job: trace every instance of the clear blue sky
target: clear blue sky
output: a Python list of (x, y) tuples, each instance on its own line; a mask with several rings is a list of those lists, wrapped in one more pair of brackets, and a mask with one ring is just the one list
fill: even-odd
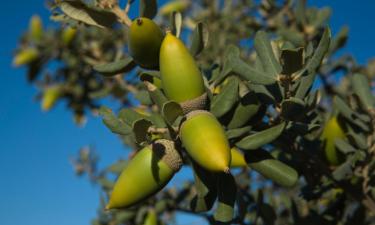
[[(48, 22), (49, 13), (44, 6), (43, 1), (35, 1), (17, 0), (2, 4), (1, 16), (2, 30), (0, 38), (0, 83), (2, 87), (0, 91), (0, 224), (5, 225), (19, 225), (23, 224), (48, 225), (75, 225), (88, 224), (91, 218), (95, 217), (98, 204), (99, 189), (85, 180), (76, 177), (68, 160), (69, 156), (74, 156), (79, 148), (88, 144), (94, 145), (101, 158), (99, 166), (102, 167), (111, 163), (119, 157), (126, 157), (127, 153), (117, 137), (109, 132), (102, 124), (100, 118), (90, 117), (87, 125), (83, 128), (76, 127), (72, 122), (71, 114), (65, 110), (65, 106), (61, 104), (49, 113), (41, 113), (40, 106), (33, 99), (36, 89), (27, 83), (24, 69), (15, 69), (11, 67), (12, 53), (17, 44), (17, 38), (28, 25), (29, 17), (33, 14), (40, 14), (46, 24), (52, 24)], [(375, 48), (373, 42), (375, 35), (373, 24), (375, 20), (375, 1), (371, 0), (353, 1), (346, 0), (336, 1), (327, 1), (320, 0), (311, 2), (320, 7), (329, 4), (333, 9), (333, 15), (331, 19), (331, 25), (333, 33), (337, 32), (342, 25), (346, 24), (350, 26), (350, 38), (347, 46), (343, 52), (352, 52), (360, 63), (364, 63), (375, 54)], [(187, 224), (188, 219), (180, 224)]]

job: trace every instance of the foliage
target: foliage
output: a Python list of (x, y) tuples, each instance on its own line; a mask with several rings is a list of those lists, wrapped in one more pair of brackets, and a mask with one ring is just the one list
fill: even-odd
[[(102, 170), (96, 168), (97, 158), (87, 149), (82, 150), (74, 163), (78, 174), (88, 173), (92, 181), (97, 183), (104, 189), (98, 216), (92, 223), (96, 225), (142, 224), (149, 213), (156, 213), (160, 224), (170, 223), (176, 212), (185, 212), (204, 218), (211, 224), (373, 224), (375, 208), (374, 164), (375, 144), (374, 128), (375, 114), (371, 83), (375, 75), (375, 60), (364, 66), (357, 64), (352, 56), (337, 54), (348, 38), (348, 28), (344, 27), (333, 37), (327, 24), (332, 11), (328, 8), (308, 7), (304, 0), (288, 1), (262, 0), (225, 1), (221, 0), (171, 1), (158, 15), (156, 1), (140, 1), (139, 15), (155, 19), (163, 30), (167, 27), (186, 41), (204, 76), (209, 102), (208, 109), (217, 117), (224, 128), (231, 147), (237, 146), (244, 154), (248, 167), (234, 170), (230, 174), (209, 172), (197, 165), (183, 152), (184, 164), (191, 167), (194, 174), (194, 181), (188, 180), (178, 187), (166, 188), (155, 196), (132, 208), (105, 212), (104, 207), (114, 183), (113, 176), (117, 177), (126, 165), (126, 161), (120, 160)], [(173, 139), (179, 146), (178, 126), (183, 116), (181, 106), (165, 97), (160, 82), (160, 73), (155, 70), (145, 70), (137, 66), (127, 52), (127, 28), (131, 22), (128, 12), (135, 2), (128, 0), (123, 11), (115, 0), (80, 1), (76, 0), (56, 0), (51, 6), (53, 20), (62, 23), (61, 27), (45, 30), (34, 18), (30, 25), (30, 30), (21, 37), (14, 64), (28, 66), (27, 79), (39, 87), (41, 98), (50, 87), (60, 87), (57, 102), (64, 101), (75, 116), (75, 120), (81, 124), (86, 113), (100, 114), (106, 126), (136, 152), (157, 138)], [(335, 116), (344, 135), (332, 140), (321, 138), (326, 122)], [(341, 162), (332, 164), (325, 157), (325, 146), (329, 140)], [(109, 97), (118, 101), (121, 106), (114, 111), (101, 105), (101, 99)], [(173, 4), (177, 5), (180, 12), (173, 12)], [(32, 52), (31, 57), (25, 57), (25, 52)], [(298, 176), (298, 183), (293, 186), (293, 180)], [(340, 76), (340, 82), (334, 82)]]

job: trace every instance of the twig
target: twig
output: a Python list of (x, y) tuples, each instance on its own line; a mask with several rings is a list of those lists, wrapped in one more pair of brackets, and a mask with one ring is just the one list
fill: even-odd
[(125, 14), (128, 15), (130, 9), (131, 1), (132, 0), (128, 0), (126, 5), (124, 9)]
[(118, 17), (120, 23), (121, 23), (129, 27), (130, 27), (132, 22), (130, 18), (128, 16), (126, 12), (121, 9), (118, 5), (117, 5), (112, 8), (112, 12)]

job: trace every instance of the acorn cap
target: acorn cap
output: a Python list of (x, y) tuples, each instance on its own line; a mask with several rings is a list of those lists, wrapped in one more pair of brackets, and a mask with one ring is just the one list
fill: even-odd
[(185, 118), (186, 116), (186, 120), (188, 120), (196, 116), (201, 114), (205, 114), (210, 115), (214, 117), (214, 115), (210, 112), (206, 110), (196, 110), (192, 111), (187, 114), (186, 114)]
[(202, 110), (206, 108), (207, 102), (207, 93), (202, 94), (202, 95), (190, 100), (185, 101), (181, 103), (180, 104), (181, 108), (183, 109), (183, 113), (186, 114), (187, 114), (195, 110)]
[(181, 132), (183, 125), (184, 127), (185, 122), (198, 115), (202, 114), (206, 114), (211, 116), (215, 116), (210, 112), (205, 110), (195, 110), (190, 112), (185, 115), (185, 120), (183, 120), (180, 126), (179, 132), (179, 136), (181, 136)]
[(158, 158), (159, 159), (168, 165), (173, 171), (178, 172), (181, 167), (183, 163), (180, 155), (176, 149), (175, 150), (175, 145), (173, 141), (168, 140), (164, 139), (159, 139), (154, 142), (150, 147)]

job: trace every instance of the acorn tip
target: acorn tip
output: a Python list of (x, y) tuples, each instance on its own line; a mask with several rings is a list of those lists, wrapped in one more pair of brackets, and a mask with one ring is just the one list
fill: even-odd
[(139, 26), (142, 25), (143, 22), (141, 18), (137, 18), (136, 21), (138, 26), (139, 24)]

